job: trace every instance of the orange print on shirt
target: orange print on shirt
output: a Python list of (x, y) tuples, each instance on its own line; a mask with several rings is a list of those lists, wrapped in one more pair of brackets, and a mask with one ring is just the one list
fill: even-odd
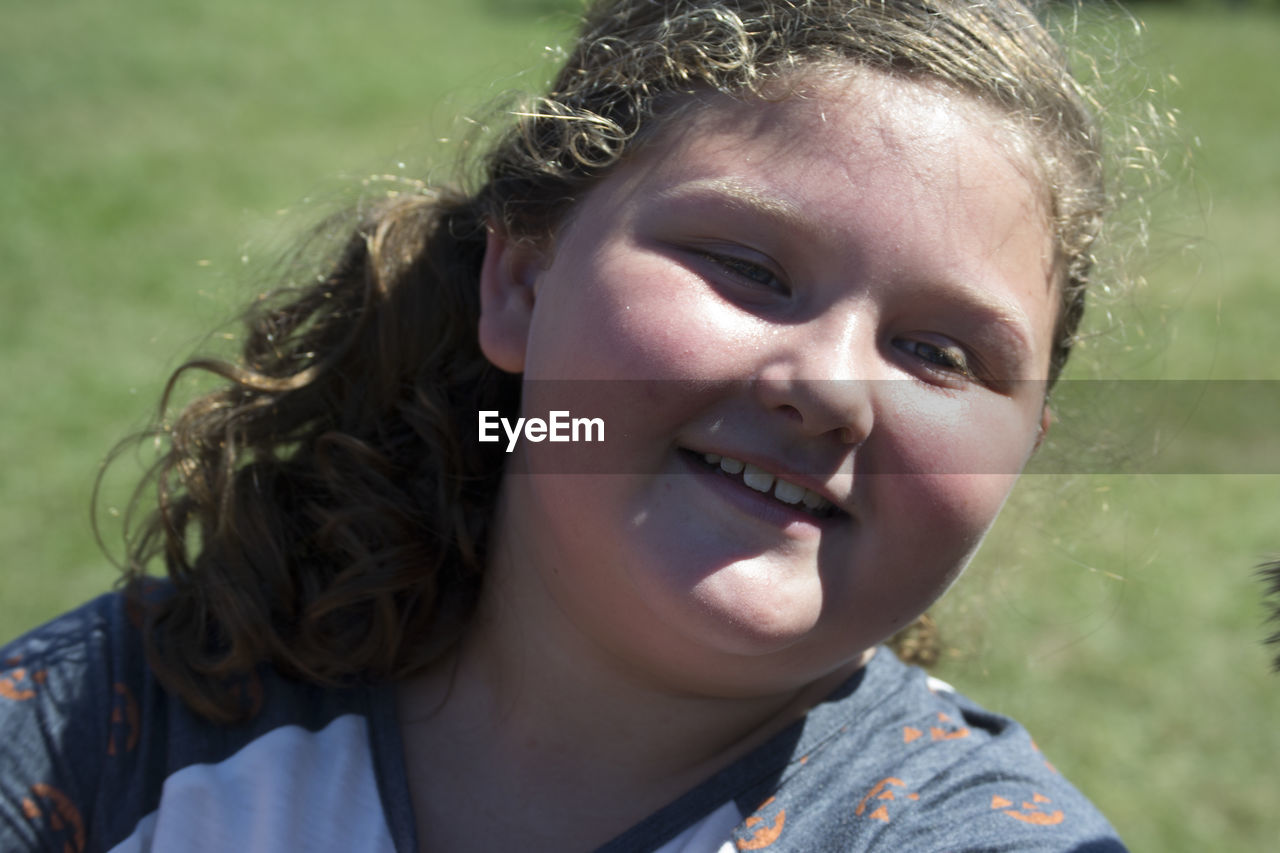
[(905, 793), (895, 792), (892, 788), (905, 788), (907, 784), (900, 779), (887, 777), (876, 784), (859, 803), (855, 810), (855, 816), (862, 817), (873, 800), (881, 803), (867, 814), (868, 818), (887, 823), (891, 820), (888, 806), (882, 801), (895, 802), (900, 795), (909, 801), (918, 801), (919, 793)]
[(110, 736), (106, 753), (112, 757), (121, 752), (131, 752), (137, 745), (140, 734), (140, 722), (138, 705), (127, 685), (118, 682), (113, 685), (113, 706), (110, 717)]
[(1059, 773), (1058, 772), (1052, 763), (1047, 760), (1039, 748), (1034, 739), (1033, 738), (1030, 742), (1033, 749), (1042, 758), (1047, 769), (1056, 774)]
[(930, 731), (932, 741), (955, 740), (969, 737), (971, 733), (967, 727), (960, 727), (953, 725), (953, 721), (946, 713), (938, 712), (937, 717), (939, 725), (931, 726)]
[[(61, 847), (62, 853), (79, 853), (85, 849), (86, 835), (84, 824), (79, 811), (64, 793), (50, 785), (38, 783), (30, 788), (31, 796), (22, 800), (22, 811), (29, 821), (44, 823), (51, 832), (64, 841)], [(51, 849), (58, 849), (55, 845), (45, 845)]]
[(14, 701), (26, 701), (34, 698), (37, 694), (38, 690), (47, 680), (47, 672), (43, 670), (31, 671), (24, 667), (16, 666), (21, 660), (18, 656), (5, 661), (6, 664), (17, 667), (0, 676), (0, 697)]
[(1046, 811), (1041, 807), (1052, 802), (1050, 798), (1034, 792), (1031, 802), (1023, 801), (1020, 809), (1013, 808), (1014, 802), (999, 795), (993, 796), (991, 806), (992, 810), (1001, 810), (1003, 814), (1027, 824), (1039, 826), (1053, 826), (1063, 823), (1066, 816), (1062, 810)]
[[(971, 735), (971, 731), (966, 727), (958, 727), (953, 725), (950, 717), (944, 713), (938, 712), (937, 717), (938, 725), (930, 725), (929, 730), (930, 742), (935, 742), (965, 739)], [(903, 744), (910, 744), (919, 740), (924, 736), (924, 730), (911, 726), (904, 726), (903, 731)]]
[[(786, 809), (779, 809), (772, 824), (768, 824), (765, 820), (757, 815), (753, 815), (745, 820), (745, 827), (755, 830), (751, 837), (739, 839), (735, 842), (738, 850), (759, 850), (767, 848), (777, 841), (781, 834), (785, 825), (786, 817)], [(776, 799), (771, 797), (757, 808), (757, 812), (769, 807)]]

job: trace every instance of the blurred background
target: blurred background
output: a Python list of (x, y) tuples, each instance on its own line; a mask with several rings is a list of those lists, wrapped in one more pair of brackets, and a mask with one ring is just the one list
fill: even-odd
[[(194, 351), (214, 348), (239, 309), (263, 287), (271, 263), (298, 233), (387, 177), (411, 181), (447, 179), (473, 123), (507, 92), (542, 86), (573, 23), (573, 3), (559, 0), (287, 0), (193, 4), (159, 0), (9, 4), (0, 37), (0, 548), (0, 643), (112, 586), (117, 572), (92, 538), (88, 503), (99, 464), (117, 440), (147, 425), (168, 372)], [(1027, 475), (970, 571), (937, 612), (945, 649), (938, 673), (978, 700), (1024, 721), (1052, 762), (1096, 801), (1135, 850), (1280, 850), (1280, 675), (1271, 675), (1257, 563), (1280, 552), (1280, 466), (1267, 462), (1254, 474), (1202, 464), (1191, 473), (1076, 473)], [(1280, 8), (1275, 2), (1199, 3), (1066, 8), (1081, 49), (1098, 57), (1109, 121), (1119, 137), (1135, 123), (1157, 153), (1136, 175), (1142, 201), (1121, 212), (1123, 233), (1147, 222), (1148, 250), (1120, 252), (1126, 285), (1098, 298), (1087, 319), (1091, 335), (1068, 376), (1130, 380), (1257, 380), (1250, 393), (1276, 395), (1280, 385), (1276, 340), (1280, 213)], [(1195, 427), (1219, 443), (1273, 432), (1245, 406)], [(101, 515), (107, 546), (119, 554), (118, 517), (134, 467), (128, 457), (120, 483), (109, 481)], [(1090, 444), (1087, 421), (1052, 437), (1058, 448)]]

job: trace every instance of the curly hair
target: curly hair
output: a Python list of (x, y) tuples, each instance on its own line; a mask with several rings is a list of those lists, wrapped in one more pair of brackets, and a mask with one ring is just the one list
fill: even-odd
[[(148, 654), (158, 678), (200, 714), (226, 722), (244, 713), (227, 683), (262, 663), (321, 685), (401, 678), (446, 655), (465, 629), (482, 587), (488, 532), (503, 468), (502, 451), (474, 436), (475, 411), (486, 408), (513, 418), (520, 402), (520, 379), (489, 366), (477, 345), (478, 279), (489, 227), (521, 240), (548, 241), (582, 195), (654, 132), (685, 95), (712, 90), (743, 98), (768, 96), (770, 84), (833, 63), (940, 82), (1007, 115), (1027, 140), (1048, 200), (1061, 300), (1050, 379), (1059, 375), (1081, 318), (1095, 240), (1106, 204), (1098, 129), (1059, 48), (1031, 11), (1014, 0), (600, 0), (586, 10), (580, 35), (548, 91), (517, 110), (484, 159), (472, 190), (438, 189), (399, 195), (358, 211), (354, 228), (318, 276), (305, 251), (295, 257), (280, 291), (252, 307), (238, 360), (193, 359), (173, 374), (161, 403), (160, 457), (134, 497), (155, 496), (154, 506), (129, 532), (125, 580), (136, 600), (146, 600)], [(163, 421), (180, 378), (191, 371), (213, 373), (221, 384)], [(147, 592), (147, 569), (158, 560), (166, 570), (169, 588), (155, 600)], [(928, 657), (927, 627), (898, 644)]]

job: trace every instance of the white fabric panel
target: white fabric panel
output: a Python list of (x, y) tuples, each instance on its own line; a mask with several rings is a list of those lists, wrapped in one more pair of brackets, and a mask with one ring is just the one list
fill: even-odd
[(958, 693), (955, 687), (943, 680), (932, 676), (927, 676), (926, 681), (929, 690), (936, 694), (941, 693), (947, 693), (954, 694)]
[(707, 816), (684, 831), (661, 847), (656, 849), (653, 853), (737, 853), (731, 837), (732, 831), (741, 823), (743, 817), (734, 801), (729, 801)]
[(166, 780), (158, 810), (141, 819), (132, 835), (113, 849), (112, 853), (143, 853), (147, 851), (183, 851), (189, 853), (304, 851), (311, 853), (349, 853), (353, 851), (394, 851), (394, 845), (385, 819), (369, 752), (366, 720), (360, 716), (341, 716), (317, 733), (295, 726), (278, 728), (250, 743), (222, 762), (185, 767)]

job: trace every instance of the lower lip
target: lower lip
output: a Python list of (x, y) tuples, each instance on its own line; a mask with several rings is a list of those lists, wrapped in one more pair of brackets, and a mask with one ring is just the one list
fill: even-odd
[(840, 522), (840, 515), (820, 518), (777, 501), (774, 497), (750, 488), (739, 479), (733, 478), (705, 464), (690, 451), (681, 450), (678, 454), (684, 464), (699, 482), (741, 513), (780, 529), (785, 533), (796, 538), (809, 538), (819, 536), (824, 529)]

